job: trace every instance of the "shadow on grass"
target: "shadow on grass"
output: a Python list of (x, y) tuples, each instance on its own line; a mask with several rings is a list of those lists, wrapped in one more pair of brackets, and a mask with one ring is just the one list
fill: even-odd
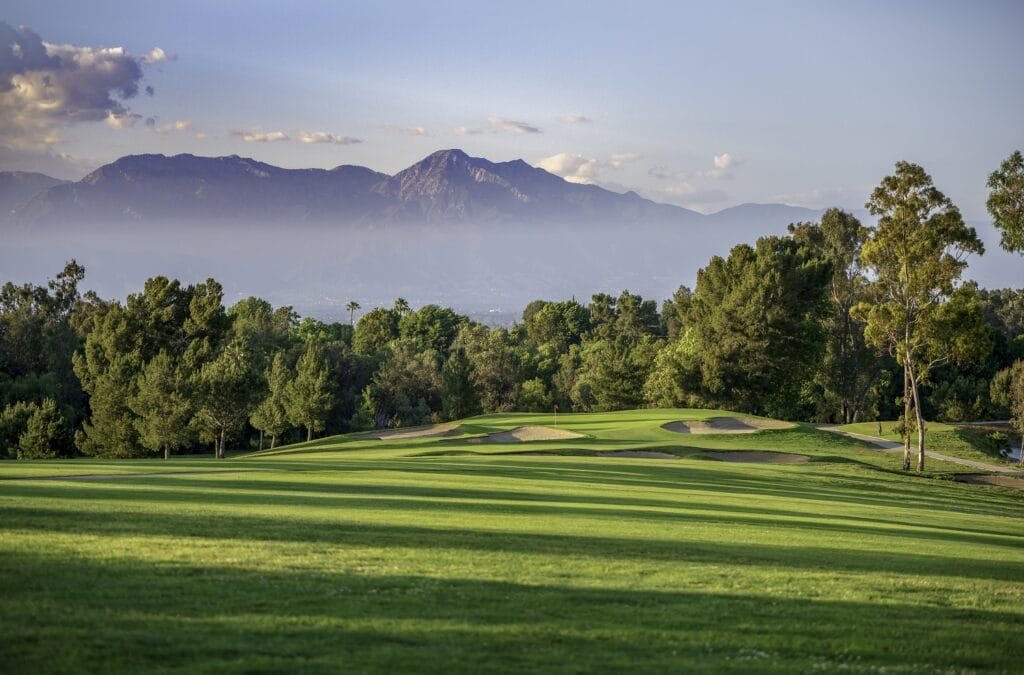
[(543, 586), (500, 581), (337, 571), (259, 571), (229, 567), (61, 559), (20, 552), (0, 556), (0, 630), (0, 662), (8, 672), (198, 670), (207, 672), (289, 670), (380, 672), (567, 672), (669, 672), (683, 670), (794, 672), (885, 669), (921, 671), (991, 669), (1014, 671), (1019, 665), (1019, 614), (989, 610), (860, 601), (818, 600), (674, 590), (642, 591), (573, 587), (571, 571)]

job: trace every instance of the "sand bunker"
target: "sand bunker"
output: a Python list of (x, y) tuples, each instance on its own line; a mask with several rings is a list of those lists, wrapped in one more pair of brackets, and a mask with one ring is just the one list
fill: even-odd
[(371, 437), (381, 440), (401, 440), (422, 438), (447, 437), (461, 435), (461, 425), (454, 423), (446, 423), (426, 426), (402, 428), (388, 431), (382, 431), (374, 432)]
[(560, 429), (541, 426), (522, 426), (508, 431), (491, 434), (482, 438), (483, 442), (500, 443), (511, 443), (537, 441), (545, 441), (581, 438), (582, 434)]
[(956, 476), (956, 480), (967, 483), (974, 484), (998, 486), (1024, 490), (1024, 478), (1020, 478), (1007, 476), (996, 476), (990, 475), (978, 474), (976, 475), (962, 475)]
[(739, 418), (733, 417), (717, 417), (704, 421), (676, 421), (665, 424), (661, 427), (668, 431), (685, 434), (720, 434), (753, 433), (765, 429), (785, 429), (795, 427), (792, 423), (775, 420), (746, 417)]
[(808, 461), (809, 457), (805, 455), (775, 452), (751, 451), (705, 451), (694, 456), (729, 462), (752, 463), (781, 464), (787, 464), (802, 463)]
[(654, 451), (607, 451), (596, 453), (596, 456), (603, 457), (639, 458), (660, 459), (678, 459), (679, 456), (669, 453)]

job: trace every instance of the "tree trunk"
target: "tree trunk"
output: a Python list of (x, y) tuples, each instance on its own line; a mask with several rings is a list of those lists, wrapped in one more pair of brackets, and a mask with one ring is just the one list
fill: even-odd
[(275, 447), (276, 441), (276, 434), (272, 434), (271, 440), (271, 444), (270, 448), (272, 451)]
[(170, 447), (166, 445), (164, 447), (164, 461), (169, 460), (170, 454)]
[(263, 450), (264, 442), (264, 434), (263, 430), (260, 430), (260, 435), (259, 450), (261, 451)]
[(1018, 462), (1020, 465), (1024, 465), (1024, 434), (1022, 434), (1021, 445)]
[(910, 471), (910, 432), (909, 428), (910, 412), (910, 400), (909, 367), (905, 362), (904, 367), (904, 404), (903, 427), (904, 446), (903, 461), (903, 471)]
[(312, 429), (311, 427), (307, 427), (307, 442), (311, 441), (312, 439)]
[(910, 378), (910, 382), (912, 390), (914, 403), (915, 417), (917, 425), (918, 445), (918, 459), (916, 471), (923, 472), (925, 467), (925, 425), (921, 409), (918, 385), (915, 374), (911, 365)]
[(220, 438), (218, 459), (224, 459), (225, 434), (225, 430), (223, 427), (220, 431)]

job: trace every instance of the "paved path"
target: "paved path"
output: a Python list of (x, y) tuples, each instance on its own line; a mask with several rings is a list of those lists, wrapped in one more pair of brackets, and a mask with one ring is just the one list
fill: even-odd
[[(982, 471), (1005, 474), (1016, 474), (1021, 472), (1020, 468), (992, 464), (955, 457), (926, 449), (926, 456), (941, 461), (953, 463), (978, 469)], [(879, 437), (845, 431), (840, 429), (835, 425), (819, 425), (819, 429), (869, 442), (890, 453), (903, 453), (903, 443), (890, 441)], [(912, 453), (917, 451), (912, 446)]]

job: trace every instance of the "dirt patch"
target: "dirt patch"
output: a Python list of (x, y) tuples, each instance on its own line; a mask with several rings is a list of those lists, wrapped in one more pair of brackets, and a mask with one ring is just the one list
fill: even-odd
[(401, 440), (423, 438), (450, 437), (462, 434), (461, 425), (454, 423), (446, 423), (426, 426), (402, 428), (386, 431), (381, 431), (375, 432), (370, 436), (381, 440)]
[(1005, 476), (996, 476), (980, 474), (972, 475), (960, 475), (956, 476), (956, 480), (962, 482), (972, 484), (988, 485), (1013, 488), (1020, 490), (1024, 490), (1024, 478)]
[(669, 453), (654, 451), (608, 451), (595, 453), (598, 457), (611, 457), (661, 459), (678, 459), (679, 456)]
[(752, 433), (766, 429), (785, 429), (795, 427), (793, 423), (775, 420), (746, 417), (717, 417), (704, 421), (676, 421), (665, 424), (661, 427), (668, 431), (685, 434), (721, 434)]
[(805, 455), (775, 452), (755, 451), (705, 451), (694, 456), (729, 462), (777, 464), (789, 464), (802, 463), (808, 461), (809, 457)]
[(582, 434), (561, 429), (539, 426), (522, 426), (508, 431), (491, 434), (480, 439), (484, 442), (497, 443), (511, 443), (537, 441), (544, 441), (574, 439), (583, 437)]

